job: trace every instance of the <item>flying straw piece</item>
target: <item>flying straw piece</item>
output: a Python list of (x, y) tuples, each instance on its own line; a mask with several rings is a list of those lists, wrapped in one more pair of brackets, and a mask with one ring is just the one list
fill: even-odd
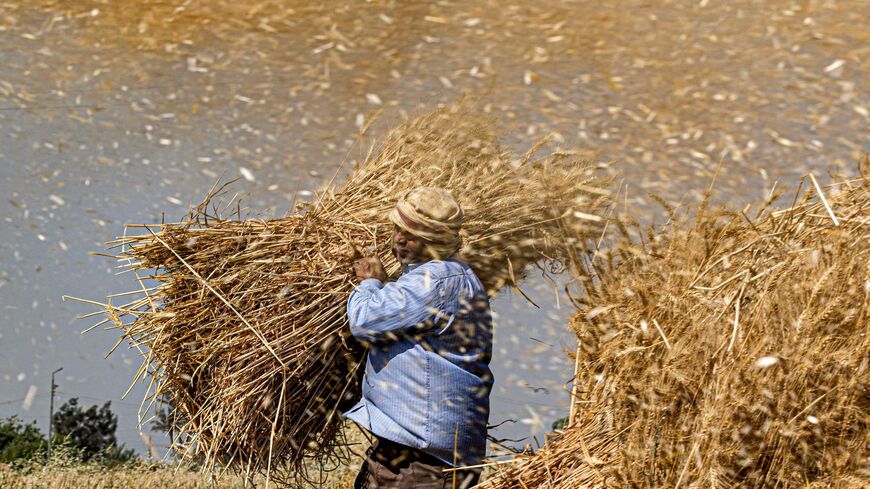
[(823, 193), (813, 173), (810, 173), (809, 175), (812, 182), (821, 201), (824, 205), (825, 209), (833, 221), (835, 226), (839, 226), (839, 222)]

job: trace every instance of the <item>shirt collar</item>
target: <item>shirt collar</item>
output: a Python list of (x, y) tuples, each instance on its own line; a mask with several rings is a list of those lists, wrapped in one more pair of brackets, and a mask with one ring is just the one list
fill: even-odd
[[(402, 267), (403, 275), (411, 272), (415, 269), (428, 262), (419, 262), (421, 263), (416, 263), (404, 265)], [(451, 257), (443, 261), (454, 261), (461, 264), (465, 265), (464, 263), (458, 260), (453, 257)]]
[(409, 273), (425, 263), (422, 262), (420, 263), (407, 264), (402, 266), (403, 274), (405, 274)]

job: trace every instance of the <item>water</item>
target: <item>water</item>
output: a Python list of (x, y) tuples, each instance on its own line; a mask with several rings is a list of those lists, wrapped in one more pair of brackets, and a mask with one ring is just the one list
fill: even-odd
[[(860, 1), (613, 2), (468, 2), (420, 4), (381, 1), (313, 6), (297, 1), (177, 1), (6, 2), (0, 8), (0, 207), (0, 308), (0, 416), (17, 413), (46, 427), (50, 371), (60, 366), (58, 403), (74, 396), (95, 404), (112, 399), (122, 443), (143, 450), (135, 423), (142, 387), (121, 400), (139, 364), (138, 354), (122, 345), (109, 359), (103, 358), (118, 338), (117, 331), (78, 333), (90, 323), (74, 319), (95, 309), (61, 299), (63, 294), (97, 300), (135, 285), (129, 276), (116, 276), (111, 260), (87, 255), (123, 232), (123, 225), (181, 218), (221, 176), (241, 179), (233, 186), (251, 209), (265, 216), (284, 215), (295, 196), (305, 199), (329, 181), (343, 159), (359, 160), (358, 129), (380, 111), (371, 133), (378, 134), (400, 116), (426, 111), (469, 94), (496, 118), (507, 148), (521, 152), (548, 133), (554, 133), (553, 146), (579, 147), (597, 161), (614, 161), (620, 173), (620, 210), (647, 222), (664, 218), (647, 193), (652, 192), (684, 207), (698, 200), (721, 160), (716, 199), (736, 208), (759, 201), (773, 185), (793, 185), (810, 170), (825, 182), (828, 173), (854, 173), (854, 159), (868, 146), (868, 13)], [(493, 434), (535, 444), (569, 405), (565, 386), (574, 369), (564, 352), (575, 348), (565, 324), (573, 309), (539, 276), (523, 287), (542, 308), (538, 311), (517, 295), (506, 295), (493, 303), (497, 315), (492, 423), (512, 419)], [(29, 404), (23, 401), (32, 385), (37, 389)]]

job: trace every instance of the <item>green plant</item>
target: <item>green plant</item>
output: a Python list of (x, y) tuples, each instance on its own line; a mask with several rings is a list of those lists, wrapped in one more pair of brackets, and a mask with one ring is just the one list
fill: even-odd
[(127, 449), (123, 446), (118, 446), (115, 434), (117, 426), (117, 417), (111, 410), (109, 401), (99, 408), (95, 405), (85, 409), (80, 406), (77, 398), (71, 398), (54, 415), (53, 419), (57, 436), (53, 439), (62, 444), (66, 443), (79, 449), (82, 461), (95, 459), (112, 464), (116, 464), (126, 462), (136, 458), (136, 452), (132, 449)]
[(45, 438), (36, 425), (35, 421), (25, 425), (17, 416), (13, 416), (0, 421), (0, 463), (7, 463), (22, 459), (32, 458), (36, 455), (45, 453), (46, 447), (46, 442)]

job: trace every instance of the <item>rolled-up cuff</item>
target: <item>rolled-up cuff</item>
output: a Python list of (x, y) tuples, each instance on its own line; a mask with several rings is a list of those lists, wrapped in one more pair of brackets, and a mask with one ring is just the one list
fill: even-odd
[(384, 284), (379, 280), (375, 278), (369, 278), (363, 280), (357, 285), (356, 290), (360, 292), (378, 290), (383, 288)]

